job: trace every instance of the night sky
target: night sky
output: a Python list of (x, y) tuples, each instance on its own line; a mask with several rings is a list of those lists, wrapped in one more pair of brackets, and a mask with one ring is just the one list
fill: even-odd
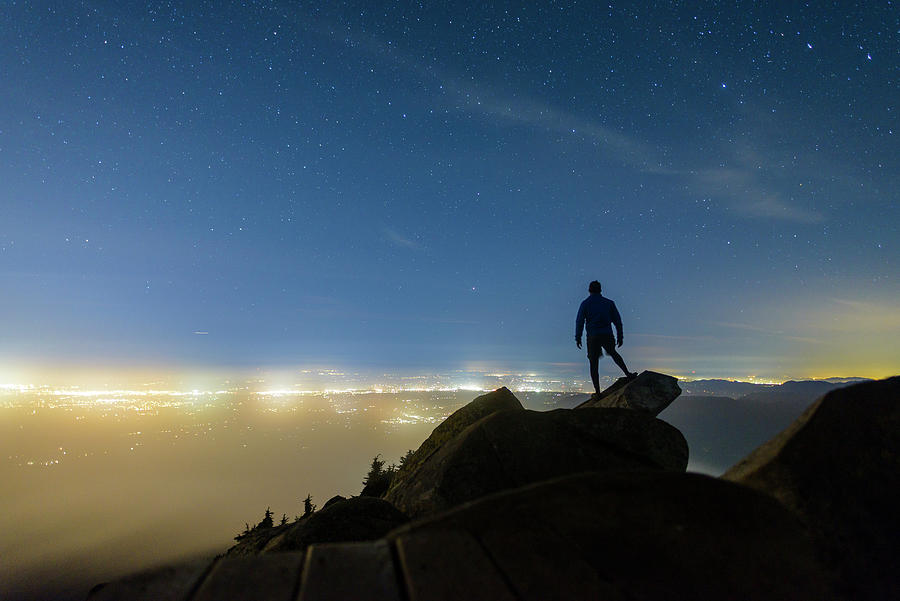
[[(900, 366), (898, 101), (900, 10), (891, 2), (630, 3), (294, 2), (97, 2), (3, 2), (0, 26), (0, 381), (73, 370), (227, 370), (320, 366), (398, 373), (447, 372), (459, 369), (573, 373), (587, 379), (587, 362), (573, 340), (575, 311), (594, 278), (617, 303), (626, 326), (623, 354), (632, 369), (654, 369), (689, 377), (772, 378), (890, 375)], [(600, 372), (617, 375), (607, 358)]]

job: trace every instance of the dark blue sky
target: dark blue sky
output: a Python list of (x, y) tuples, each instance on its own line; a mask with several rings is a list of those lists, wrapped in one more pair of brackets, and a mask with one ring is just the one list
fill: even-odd
[(571, 3), (306, 3), (6, 2), (0, 16), (0, 316), (0, 376), (64, 365), (218, 367), (326, 365), (397, 372), (464, 368), (586, 372), (586, 362), (572, 341), (575, 310), (595, 277), (619, 306), (625, 322), (625, 356), (633, 367), (707, 376), (783, 378), (836, 375), (888, 375), (900, 361), (897, 256), (900, 220), (897, 115), (900, 13), (892, 2), (840, 3)]

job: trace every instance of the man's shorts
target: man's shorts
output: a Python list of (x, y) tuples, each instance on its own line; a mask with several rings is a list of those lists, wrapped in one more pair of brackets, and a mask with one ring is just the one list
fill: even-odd
[(613, 333), (588, 336), (587, 339), (587, 356), (589, 360), (598, 359), (603, 356), (603, 350), (605, 349), (608, 354), (614, 352), (615, 346), (615, 341)]

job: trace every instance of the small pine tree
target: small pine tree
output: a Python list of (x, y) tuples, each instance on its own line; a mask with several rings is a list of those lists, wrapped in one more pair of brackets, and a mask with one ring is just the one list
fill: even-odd
[(272, 518), (273, 514), (268, 506), (263, 519), (257, 526), (257, 528), (271, 528), (275, 525)]
[(288, 519), (285, 513), (283, 515), (280, 521), (280, 525), (284, 525), (287, 524), (288, 520)]
[(396, 464), (392, 464), (385, 468), (385, 462), (379, 454), (374, 457), (371, 464), (370, 469), (363, 483), (364, 487), (360, 494), (365, 496), (382, 497), (389, 487), (394, 475), (398, 469)]
[(406, 454), (403, 455), (399, 460), (399, 468), (402, 468), (405, 464), (412, 456), (414, 452), (412, 449), (409, 449)]
[(304, 504), (304, 512), (303, 517), (307, 517), (316, 510), (316, 505), (312, 503), (311, 495), (309, 493), (303, 502)]
[(378, 453), (373, 459), (368, 473), (363, 483), (364, 487), (374, 482), (382, 477), (385, 461), (379, 458), (382, 456)]

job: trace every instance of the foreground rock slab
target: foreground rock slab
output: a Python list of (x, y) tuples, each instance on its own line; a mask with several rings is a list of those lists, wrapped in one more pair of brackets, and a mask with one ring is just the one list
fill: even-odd
[(642, 411), (654, 416), (658, 415), (680, 395), (681, 391), (677, 379), (671, 376), (650, 371), (644, 371), (632, 380), (622, 377), (609, 387), (598, 395), (594, 395), (576, 408), (595, 408), (599, 407), (614, 408), (624, 408)]
[[(816, 561), (813, 547), (798, 519), (771, 497), (732, 483), (696, 474), (656, 472), (633, 472), (613, 474), (579, 474), (497, 494), (428, 520), (414, 522), (395, 531), (388, 537), (396, 546), (411, 600), (462, 598), (439, 594), (462, 582), (489, 582), (491, 591), (506, 582), (510, 593), (506, 598), (529, 600), (558, 599), (661, 600), (732, 599), (827, 599), (831, 596), (825, 575)], [(452, 579), (443, 570), (451, 569)]]
[(345, 601), (359, 599), (370, 601), (403, 601), (404, 597), (397, 577), (390, 545), (384, 539), (376, 541), (355, 543), (319, 544), (312, 546), (307, 553), (303, 569), (303, 575), (298, 598), (304, 601)]
[(723, 478), (741, 483), (772, 495), (796, 513), (810, 530), (827, 566), (834, 571), (846, 596), (853, 599), (900, 599), (900, 437), (900, 376), (885, 380), (860, 384), (830, 392), (810, 406), (805, 413), (783, 432), (760, 447), (724, 474)]
[(432, 515), (489, 494), (564, 475), (588, 471), (655, 470), (685, 471), (688, 459), (688, 447), (683, 435), (674, 427), (645, 413), (626, 409), (593, 409), (576, 410), (560, 409), (548, 412), (522, 410), (496, 412), (472, 424), (433, 453), (399, 485), (392, 486), (384, 499), (412, 517)]
[(239, 558), (223, 558), (214, 564), (208, 576), (200, 585), (192, 597), (192, 601), (247, 601), (264, 598), (268, 601), (292, 601), (303, 555), (299, 553), (291, 553), (265, 557)]

